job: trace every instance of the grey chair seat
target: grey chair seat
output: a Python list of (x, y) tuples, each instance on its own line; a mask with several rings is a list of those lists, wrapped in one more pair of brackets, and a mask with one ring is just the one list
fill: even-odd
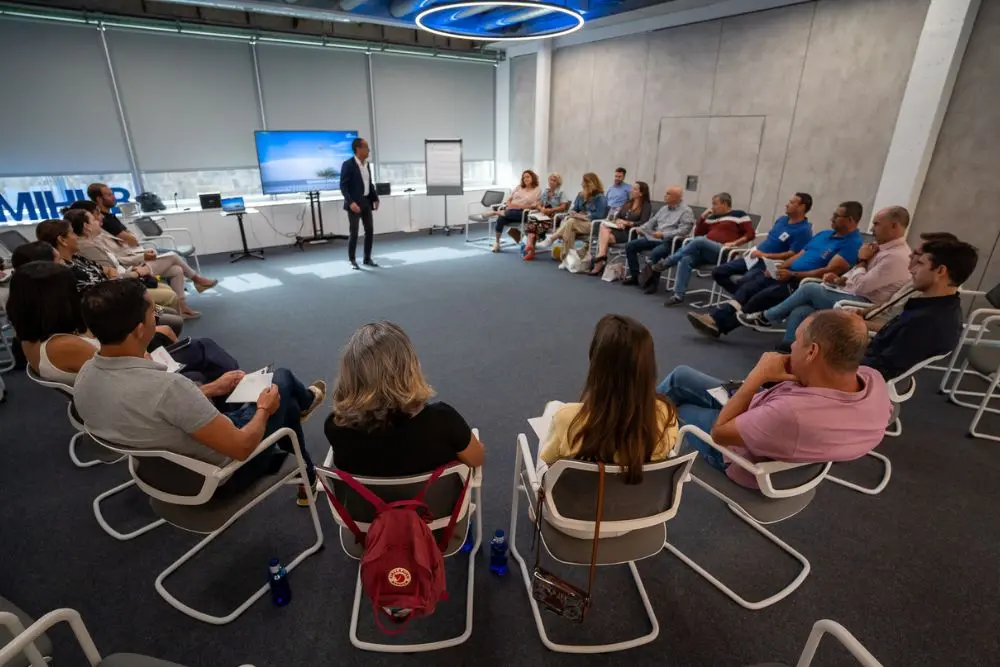
[[(35, 621), (18, 607), (3, 597), (0, 597), (0, 612), (14, 613), (26, 629)], [(43, 633), (34, 643), (36, 647), (45, 658), (53, 655), (52, 643), (47, 634)], [(6, 667), (28, 667), (31, 663), (22, 653), (9, 662)], [(13, 636), (4, 625), (0, 625), (0, 649), (12, 640)]]
[[(632, 531), (622, 536), (601, 538), (598, 551), (597, 564), (608, 565), (624, 563), (650, 557), (660, 552), (666, 539), (666, 523), (646, 528)], [(542, 523), (542, 539), (546, 549), (551, 555), (561, 562), (579, 565), (590, 565), (593, 545), (592, 540), (572, 537), (556, 529), (547, 520)]]
[[(776, 499), (766, 497), (760, 491), (744, 487), (732, 481), (725, 473), (714, 468), (699, 457), (695, 462), (691, 472), (693, 476), (727, 498), (759, 523), (766, 524), (777, 522), (795, 515), (807, 506), (815, 496), (815, 488), (808, 491), (788, 498)], [(793, 487), (812, 479), (823, 467), (822, 463), (814, 466), (807, 466), (771, 476), (775, 483), (783, 482), (783, 487)]]
[(491, 220), (495, 215), (488, 216), (483, 214), (472, 214), (468, 216), (468, 219), (477, 222), (487, 222)]
[(251, 484), (237, 491), (228, 490), (226, 484), (221, 485), (211, 500), (204, 504), (194, 506), (178, 505), (151, 498), (150, 503), (155, 514), (175, 526), (188, 531), (207, 534), (217, 530), (241, 509), (293, 473), (297, 470), (297, 460), (294, 456), (288, 455), (277, 473), (261, 476)]
[[(449, 556), (458, 551), (465, 541), (469, 526), (469, 521), (472, 514), (472, 509), (470, 504), (470, 509), (466, 516), (457, 522), (452, 536), (444, 553), (445, 556)], [(349, 556), (356, 559), (360, 559), (364, 551), (364, 545), (356, 542), (353, 534), (345, 528), (341, 526), (340, 530), (341, 536), (341, 540), (345, 550)], [(442, 530), (433, 531), (434, 539), (438, 541), (441, 537)]]
[(991, 375), (996, 372), (1000, 365), (1000, 347), (996, 347), (991, 345), (975, 345), (968, 348), (967, 356), (970, 366), (976, 371), (985, 375)]
[(98, 663), (98, 667), (184, 667), (183, 665), (138, 654), (124, 653), (118, 653), (106, 657)]
[(195, 246), (189, 245), (178, 245), (175, 251), (180, 255), (187, 257), (195, 253), (196, 249)]

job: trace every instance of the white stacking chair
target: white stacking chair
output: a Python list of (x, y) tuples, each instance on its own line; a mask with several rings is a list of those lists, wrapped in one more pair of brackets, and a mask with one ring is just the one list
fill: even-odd
[(237, 492), (227, 493), (224, 483), (247, 461), (235, 461), (221, 467), (165, 450), (141, 450), (101, 439), (88, 432), (100, 444), (129, 458), (129, 469), (136, 486), (149, 496), (153, 510), (161, 519), (183, 530), (207, 536), (159, 574), (155, 581), (155, 588), (163, 599), (174, 608), (191, 617), (210, 624), (223, 625), (233, 621), (268, 591), (270, 585), (266, 582), (232, 612), (223, 616), (214, 616), (195, 609), (179, 600), (164, 587), (164, 580), (203, 549), (241, 517), (277, 490), (291, 484), (303, 484), (308, 490), (309, 511), (316, 540), (285, 566), (288, 572), (323, 546), (323, 535), (300, 444), (294, 430), (282, 428), (264, 439), (247, 460), (251, 460), (285, 437), (290, 439), (295, 454), (287, 456), (280, 469), (274, 474), (264, 476)]
[[(814, 624), (806, 643), (795, 667), (811, 667), (820, 642), (825, 635), (829, 634), (839, 641), (863, 667), (884, 667), (845, 627), (830, 619), (821, 619)], [(775, 663), (760, 663), (749, 667), (790, 667), (784, 663)]]
[[(197, 253), (192, 232), (186, 228), (162, 228), (151, 216), (143, 216), (131, 221), (139, 231), (141, 236), (141, 245), (148, 248), (159, 248), (171, 250), (186, 259), (194, 262), (196, 271), (201, 272), (199, 259)], [(175, 235), (184, 235), (189, 243), (179, 245)]]
[[(492, 243), (493, 239), (490, 234), (490, 225), (492, 218), (481, 211), (488, 209), (496, 209), (506, 198), (506, 190), (486, 190), (479, 202), (471, 202), (467, 204), (467, 220), (465, 226), (465, 243), (480, 244), (487, 242)], [(487, 224), (487, 235), (474, 238), (470, 237), (470, 227), (474, 224)]]
[(659, 625), (635, 562), (659, 554), (665, 546), (666, 524), (678, 511), (682, 490), (696, 455), (692, 453), (643, 466), (643, 483), (636, 485), (626, 485), (615, 479), (625, 471), (617, 466), (607, 466), (600, 541), (597, 558), (598, 567), (627, 564), (630, 570), (651, 626), (649, 633), (636, 638), (607, 644), (558, 644), (549, 639), (538, 603), (532, 596), (532, 570), (516, 546), (520, 499), (523, 492), (531, 521), (537, 521), (538, 491), (544, 487), (546, 504), (541, 532), (541, 549), (562, 564), (590, 567), (593, 539), (572, 537), (562, 530), (577, 530), (593, 534), (599, 470), (597, 464), (566, 459), (556, 462), (539, 480), (526, 437), (521, 433), (517, 439), (511, 520), (508, 538), (511, 554), (519, 566), (537, 628), (543, 644), (553, 652), (587, 654), (621, 651), (655, 641), (659, 633)]
[(35, 623), (34, 619), (7, 599), (0, 597), (0, 665), (7, 667), (41, 667), (47, 665), (51, 660), (53, 652), (53, 645), (51, 640), (45, 632), (36, 628), (29, 639), (23, 640), (20, 652), (12, 649), (8, 655), (4, 653), (6, 645), (25, 632), (26, 627), (31, 626)]
[(124, 456), (115, 453), (102, 446), (90, 447), (95, 458), (88, 460), (81, 460), (78, 449), (82, 438), (85, 447), (88, 443), (84, 421), (77, 412), (73, 400), (73, 387), (65, 383), (43, 379), (34, 372), (29, 365), (26, 369), (28, 378), (42, 386), (55, 390), (68, 399), (67, 406), (67, 417), (76, 432), (70, 439), (68, 448), (70, 460), (77, 468), (87, 468), (99, 465), (116, 463), (123, 460)]
[[(920, 362), (902, 374), (887, 383), (888, 394), (892, 403), (893, 409), (889, 424), (886, 429), (885, 436), (897, 437), (902, 434), (902, 423), (900, 417), (902, 403), (912, 398), (916, 390), (916, 373), (945, 358), (948, 354), (943, 354), (928, 358)], [(866, 455), (880, 461), (883, 466), (883, 474), (879, 483), (873, 487), (865, 487), (828, 473), (827, 477), (828, 481), (868, 495), (877, 495), (886, 487), (890, 480), (892, 470), (890, 460), (884, 455), (875, 451), (871, 451)]]
[[(712, 268), (732, 260), (752, 249), (754, 243), (752, 242), (732, 248), (720, 248), (716, 263), (709, 269), (693, 268), (693, 274), (699, 278), (711, 280), (711, 285), (707, 288), (689, 289), (685, 295), (709, 294), (705, 301), (695, 301), (690, 303), (690, 307), (700, 309), (716, 307), (729, 298), (721, 287), (712, 279)], [(676, 279), (677, 266), (673, 266), (667, 279), (667, 286), (672, 289)], [(749, 214), (755, 232), (760, 223), (761, 219), (759, 214)], [(766, 237), (767, 233), (755, 233), (755, 240)], [(693, 234), (683, 241), (682, 245), (689, 243), (695, 238)]]
[(692, 425), (685, 425), (680, 430), (678, 448), (689, 433), (729, 458), (730, 463), (750, 472), (757, 480), (759, 491), (749, 489), (735, 483), (723, 472), (716, 469), (699, 457), (692, 470), (692, 481), (725, 503), (735, 515), (800, 563), (802, 568), (793, 581), (774, 594), (758, 601), (749, 601), (738, 594), (668, 541), (664, 546), (736, 603), (747, 609), (758, 610), (775, 604), (795, 591), (805, 580), (811, 569), (809, 560), (763, 526), (776, 523), (796, 515), (810, 503), (815, 495), (815, 490), (829, 472), (832, 463), (789, 463), (773, 461), (754, 463), (715, 443), (707, 433)]
[[(44, 634), (58, 623), (67, 623), (72, 631), (73, 636), (84, 655), (88, 667), (184, 667), (179, 664), (143, 655), (127, 653), (117, 653), (104, 657), (98, 650), (79, 613), (73, 609), (63, 608), (48, 613), (25, 629), (23, 626), (13, 639), (4, 646), (0, 646), (0, 665), (8, 667), (47, 667), (51, 654), (51, 643)], [(5, 617), (17, 618), (10, 614), (0, 613), (0, 625), (11, 619)], [(47, 643), (49, 652), (40, 651), (38, 647)], [(251, 665), (244, 665), (241, 667), (254, 667)]]
[[(451, 539), (442, 555), (447, 559), (460, 551), (468, 536), (470, 522), (474, 522), (475, 541), (469, 555), (465, 616), (466, 623), (462, 634), (443, 640), (413, 644), (386, 644), (364, 641), (358, 637), (358, 626), (363, 593), (359, 567), (355, 589), (349, 633), (351, 645), (363, 650), (387, 653), (410, 653), (432, 651), (460, 645), (470, 638), (473, 627), (473, 606), (476, 557), (482, 544), (483, 509), (482, 502), (482, 468), (471, 469), (464, 464), (457, 463), (447, 469), (427, 491), (424, 499), (431, 511), (434, 520), (428, 525), (432, 531), (441, 531), (447, 526), (467, 480), (471, 478)], [(316, 466), (317, 477), (329, 491), (335, 495), (363, 533), (367, 533), (374, 516), (374, 508), (345, 484), (332, 464), (332, 450), (328, 453), (323, 466)], [(392, 478), (351, 476), (386, 502), (413, 499), (430, 478), (429, 474)], [(339, 528), (341, 546), (347, 555), (359, 562), (364, 552), (364, 545), (358, 543), (328, 498), (328, 505)], [(472, 431), (478, 439), (478, 430)]]

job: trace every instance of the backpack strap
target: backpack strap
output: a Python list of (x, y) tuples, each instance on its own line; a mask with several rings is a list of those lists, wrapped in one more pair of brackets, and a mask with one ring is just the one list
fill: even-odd
[(453, 509), (449, 522), (444, 530), (438, 545), (441, 552), (445, 552), (449, 543), (453, 536), (459, 516), (464, 505), (465, 500), (472, 478), (475, 473), (473, 468), (469, 467), (469, 472), (462, 490)]
[[(355, 537), (356, 543), (361, 544), (365, 543), (365, 533), (362, 532), (345, 507), (331, 491), (320, 475), (320, 480), (327, 497), (346, 526)], [(338, 477), (351, 489), (368, 502), (374, 506), (376, 513), (380, 513), (389, 507), (384, 501), (347, 473), (341, 470), (336, 470)]]

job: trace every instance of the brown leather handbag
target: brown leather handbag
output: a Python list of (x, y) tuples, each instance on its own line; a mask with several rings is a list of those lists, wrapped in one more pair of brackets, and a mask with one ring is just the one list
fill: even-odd
[(542, 607), (573, 622), (582, 623), (591, 604), (591, 594), (596, 572), (600, 530), (603, 506), (605, 478), (605, 465), (599, 462), (599, 482), (594, 533), (587, 589), (584, 591), (553, 574), (540, 566), (541, 548), (541, 529), (545, 499), (544, 487), (539, 490), (536, 515), (535, 546), (535, 561), (532, 579), (532, 596)]

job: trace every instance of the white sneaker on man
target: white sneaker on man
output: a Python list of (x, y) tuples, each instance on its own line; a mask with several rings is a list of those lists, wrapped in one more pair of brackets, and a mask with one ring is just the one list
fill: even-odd
[(541, 248), (546, 249), (551, 247), (554, 242), (554, 238), (551, 236), (549, 236), (544, 239), (536, 243), (536, 248)]

